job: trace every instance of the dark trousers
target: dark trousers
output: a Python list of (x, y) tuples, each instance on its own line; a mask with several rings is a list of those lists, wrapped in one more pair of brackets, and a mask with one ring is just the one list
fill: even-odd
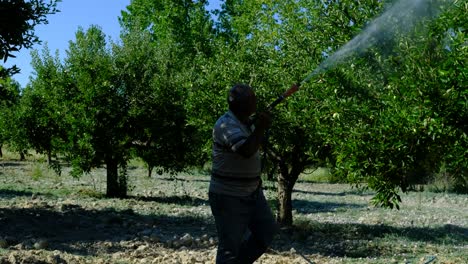
[(209, 199), (212, 212), (215, 219), (218, 236), (218, 246), (216, 260), (217, 264), (233, 263), (240, 264), (245, 264), (252, 263), (262, 255), (271, 243), (279, 228), (267, 203), (261, 188), (260, 188), (248, 197), (238, 197), (213, 193), (209, 192)]

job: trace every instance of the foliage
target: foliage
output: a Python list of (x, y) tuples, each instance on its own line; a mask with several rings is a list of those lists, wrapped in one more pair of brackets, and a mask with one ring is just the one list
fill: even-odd
[(70, 158), (76, 169), (74, 173), (87, 172), (94, 168), (106, 163), (108, 188), (107, 195), (121, 197), (126, 195), (127, 182), (125, 174), (118, 174), (118, 166), (125, 168), (130, 154), (129, 145), (130, 139), (127, 132), (128, 108), (126, 87), (121, 85), (113, 64), (113, 58), (102, 31), (98, 26), (92, 26), (85, 32), (82, 28), (76, 32), (76, 41), (71, 43), (65, 60), (66, 82), (63, 88), (67, 89), (68, 94), (64, 100), (67, 114), (66, 121), (69, 129), (67, 150)]
[(32, 65), (35, 72), (35, 77), (31, 79), (30, 84), (23, 90), (21, 100), (21, 107), (19, 113), (20, 118), (19, 121), (24, 128), (31, 147), (38, 153), (47, 154), (48, 158), (48, 163), (51, 165), (53, 155), (64, 151), (63, 147), (64, 143), (67, 139), (66, 129), (64, 125), (65, 112), (63, 110), (60, 94), (61, 83), (63, 74), (62, 65), (57, 54), (53, 58), (46, 44), (43, 49), (41, 57), (37, 51), (32, 51)]
[(212, 52), (212, 23), (206, 9), (207, 1), (187, 1), (183, 0), (173, 1), (154, 1), (140, 0), (132, 2), (122, 14), (120, 21), (124, 30), (122, 63), (123, 75), (127, 83), (135, 87), (135, 102), (132, 106), (132, 113), (136, 126), (136, 139), (142, 143), (137, 149), (137, 154), (144, 159), (150, 169), (156, 166), (163, 170), (167, 169), (177, 171), (183, 168), (207, 160), (200, 158), (197, 141), (206, 140), (199, 135), (195, 129), (196, 124), (187, 120), (193, 113), (192, 102), (187, 99), (194, 86), (191, 80), (198, 78), (199, 67), (203, 67), (203, 64), (193, 63), (196, 59), (209, 57)]
[(0, 99), (1, 97), (0, 104), (0, 150), (2, 145), (3, 145), (8, 141), (10, 137), (11, 129), (9, 122), (10, 118), (13, 113), (12, 108), (18, 104), (19, 100), (19, 85), (15, 85), (14, 81), (9, 78), (4, 79), (0, 79)]
[[(37, 25), (49, 23), (46, 16), (58, 12), (57, 4), (61, 0), (52, 0), (48, 1), (40, 0), (17, 0), (13, 1), (0, 1), (0, 59), (5, 61), (10, 57), (15, 57), (11, 52), (16, 52), (23, 48), (29, 48), (40, 41), (35, 34), (34, 30)], [(18, 68), (15, 66), (9, 69), (0, 69), (0, 77), (10, 76), (20, 71)]]
[(28, 149), (28, 140), (25, 134), (24, 128), (19, 120), (20, 98), (20, 84), (9, 77), (5, 78), (0, 78), (0, 92), (4, 100), (0, 100), (0, 146), (8, 144), (10, 149), (17, 152), (23, 153), (24, 150)]
[[(211, 126), (219, 115), (226, 107), (226, 90), (236, 82), (246, 82), (254, 88), (259, 99), (259, 110), (265, 109), (268, 102), (273, 100), (294, 82), (297, 82), (324, 59), (322, 53), (332, 44), (334, 49), (351, 37), (352, 31), (346, 23), (344, 32), (337, 31), (336, 25), (330, 23), (343, 15), (340, 8), (347, 5), (323, 5), (306, 1), (269, 1), (259, 2), (227, 1), (220, 12), (220, 22), (217, 29), (218, 35), (215, 57), (210, 61), (202, 61), (205, 66), (192, 92), (196, 107), (196, 115), (207, 138), (211, 130)], [(336, 111), (331, 91), (322, 85), (314, 83), (304, 85), (303, 90), (275, 109), (273, 125), (270, 131), (269, 144), (269, 155), (275, 167), (279, 169), (280, 195), (280, 221), (285, 225), (292, 223), (291, 206), (291, 195), (294, 184), (301, 172), (310, 167), (324, 166), (334, 158), (330, 155), (332, 138), (327, 137), (333, 130), (332, 126), (335, 121), (331, 117)], [(373, 12), (369, 6), (364, 8), (354, 7), (354, 11), (361, 21), (366, 21), (364, 17)], [(330, 38), (336, 39), (337, 43), (329, 43)], [(354, 30), (361, 25), (354, 24)], [(211, 105), (209, 109), (202, 105)], [(205, 143), (203, 149), (209, 149)]]
[[(444, 163), (448, 163), (446, 168), (454, 177), (458, 191), (467, 192), (466, 157), (466, 90), (466, 46), (463, 26), (467, 23), (461, 18), (467, 7), (459, 3), (446, 12), (438, 20), (425, 22), (430, 31), (417, 28), (411, 35), (398, 39), (399, 44), (387, 55), (376, 49), (361, 59), (359, 66), (345, 74), (349, 80), (356, 84), (363, 80), (367, 80), (373, 89), (362, 93), (361, 98), (369, 98), (365, 101), (361, 99), (359, 107), (341, 106), (348, 110), (340, 116), (349, 120), (344, 123), (342, 129), (337, 131), (341, 137), (348, 137), (347, 141), (336, 142), (337, 170), (348, 181), (359, 185), (364, 182), (371, 188), (379, 192), (373, 201), (378, 204), (389, 207), (398, 206), (400, 188), (405, 191), (414, 184), (426, 183), (432, 179), (432, 175), (437, 174)], [(376, 65), (378, 74), (374, 79), (368, 79), (375, 71)], [(453, 41), (447, 42), (447, 36), (453, 36)], [(451, 34), (455, 28), (459, 31)], [(451, 76), (445, 76), (449, 71)]]
[(129, 133), (133, 141), (137, 156), (141, 157), (148, 165), (150, 175), (153, 167), (158, 167), (161, 171), (174, 172), (182, 170), (190, 161), (186, 155), (191, 145), (190, 140), (190, 127), (186, 126), (186, 113), (183, 107), (183, 91), (179, 80), (178, 73), (174, 68), (178, 66), (174, 60), (174, 52), (171, 43), (156, 45), (150, 41), (149, 33), (135, 31), (123, 36), (123, 46), (114, 45), (114, 54), (117, 72), (121, 86), (127, 88)]
[[(459, 2), (436, 21), (423, 21), (409, 34), (396, 34), (391, 42), (378, 42), (370, 50), (362, 52), (341, 66), (315, 77), (310, 83), (304, 84), (299, 92), (274, 110), (274, 119), (269, 138), (269, 157), (279, 171), (280, 211), (285, 211), (279, 220), (286, 224), (292, 223), (290, 195), (298, 175), (306, 169), (321, 166), (332, 166), (335, 176), (344, 181), (376, 190), (375, 203), (387, 207), (398, 207), (400, 189), (406, 191), (411, 185), (426, 182), (440, 167), (443, 155), (457, 164), (456, 171), (463, 187), (466, 177), (466, 150), (464, 126), (466, 103), (466, 47), (464, 5)], [(266, 104), (284, 91), (291, 83), (300, 81), (332, 53), (356, 35), (365, 24), (382, 11), (383, 1), (368, 1), (358, 6), (352, 1), (330, 1), (325, 4), (311, 1), (265, 1), (261, 2), (226, 1), (220, 11), (215, 42), (215, 54), (209, 58), (198, 57), (194, 64), (204, 65), (193, 83), (188, 105), (195, 124), (206, 140), (201, 146), (207, 157), (210, 149), (209, 141), (212, 124), (225, 109), (226, 90), (236, 82), (248, 83), (255, 89), (260, 101), (260, 110), (266, 108)], [(448, 76), (454, 87), (450, 91), (460, 101), (432, 104), (435, 99), (446, 93), (445, 83), (431, 80), (447, 80)], [(454, 46), (436, 61), (434, 51), (421, 52), (432, 45), (443, 51), (447, 41), (447, 34), (458, 39), (450, 44)], [(450, 128), (441, 120), (441, 113), (450, 117), (462, 129)], [(433, 70), (444, 65), (454, 66), (449, 70)], [(439, 27), (439, 31), (424, 29), (429, 27)], [(445, 74), (446, 78), (441, 78), (433, 73)], [(436, 87), (441, 87), (441, 92), (433, 93)]]
[[(37, 127), (55, 129), (54, 120), (63, 120), (51, 134), (67, 130), (66, 136), (56, 136), (65, 142), (65, 151), (79, 172), (88, 172), (93, 168), (106, 164), (108, 176), (108, 195), (125, 196), (127, 160), (135, 153), (149, 165), (172, 173), (190, 165), (208, 163), (211, 150), (211, 133), (214, 122), (227, 109), (226, 92), (234, 83), (247, 83), (255, 89), (261, 111), (293, 83), (299, 82), (332, 54), (360, 32), (370, 20), (384, 10), (385, 1), (367, 0), (356, 2), (351, 0), (335, 1), (250, 1), (232, 0), (223, 2), (221, 10), (214, 11), (220, 18), (214, 22), (206, 10), (207, 1), (161, 1), (136, 0), (121, 14), (122, 41), (109, 47), (101, 30), (94, 26), (86, 31), (80, 29), (71, 43), (63, 66), (47, 54), (35, 61), (38, 77), (25, 92), (25, 105), (36, 105), (37, 113), (29, 115)], [(410, 31), (398, 32), (349, 58), (340, 65), (312, 77), (311, 82), (302, 84), (300, 91), (275, 108), (267, 146), (269, 175), (278, 175), (279, 220), (284, 225), (292, 224), (292, 191), (301, 172), (330, 166), (334, 179), (377, 191), (373, 203), (386, 207), (399, 207), (401, 191), (407, 191), (415, 184), (425, 183), (444, 167), (445, 173), (453, 177), (457, 191), (466, 192), (468, 160), (467, 122), (468, 116), (466, 20), (467, 4), (454, 0), (452, 5), (435, 20), (422, 20)], [(446, 0), (433, 0), (430, 4), (442, 4)], [(46, 149), (42, 143), (34, 148)]]
[(127, 10), (123, 11), (120, 20), (121, 25), (126, 32), (136, 31), (146, 31), (150, 33), (152, 39), (155, 43), (164, 42), (170, 39), (175, 46), (174, 50), (178, 50), (183, 57), (190, 56), (200, 52), (210, 54), (210, 46), (207, 37), (210, 33), (212, 29), (212, 24), (206, 7), (209, 1), (205, 0), (191, 1), (193, 0), (160, 0), (156, 1), (142, 0), (134, 0), (127, 8)]
[(2, 107), (10, 107), (18, 103), (20, 96), (20, 88), (18, 83), (14, 81), (11, 77), (6, 77), (8, 78), (4, 78), (0, 79), (0, 103)]

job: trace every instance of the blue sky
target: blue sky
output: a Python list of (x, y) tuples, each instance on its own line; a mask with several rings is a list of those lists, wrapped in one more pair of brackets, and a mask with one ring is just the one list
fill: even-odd
[[(126, 9), (126, 6), (130, 4), (131, 0), (64, 0), (58, 4), (58, 8), (61, 12), (48, 16), (49, 24), (37, 26), (35, 31), (37, 36), (42, 40), (42, 45), (37, 44), (32, 48), (40, 51), (45, 42), (53, 54), (55, 50), (59, 50), (60, 55), (63, 59), (70, 40), (74, 40), (76, 31), (80, 25), (85, 29), (92, 25), (99, 25), (107, 36), (114, 40), (119, 39), (120, 29), (118, 19), (122, 10)], [(28, 84), (29, 78), (32, 74), (33, 70), (30, 64), (31, 60), (30, 53), (32, 49), (23, 49), (19, 52), (14, 54), (17, 58), (9, 58), (7, 62), (3, 65), (9, 67), (16, 64), (21, 69), (21, 73), (14, 75), (13, 78), (18, 81), (23, 88)], [(208, 8), (211, 9), (219, 8), (221, 0), (210, 0)]]

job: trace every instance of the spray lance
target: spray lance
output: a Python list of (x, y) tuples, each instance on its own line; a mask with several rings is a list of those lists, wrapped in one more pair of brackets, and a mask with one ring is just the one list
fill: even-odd
[[(288, 97), (298, 91), (301, 85), (309, 81), (313, 76), (317, 74), (317, 71), (313, 71), (315, 72), (310, 73), (302, 82), (293, 84), (291, 87), (282, 94), (274, 101), (267, 107), (267, 112), (271, 112), (275, 107)], [(268, 147), (269, 129), (266, 130), (263, 146), (264, 150), (263, 155), (263, 159), (262, 166), (261, 170), (263, 171), (265, 162), (266, 160), (266, 155), (267, 151), (266, 150)]]
[(307, 82), (315, 75), (319, 73), (319, 72), (320, 71), (316, 70), (312, 72), (306, 77), (306, 78), (299, 83), (296, 83), (294, 84), (287, 90), (282, 94), (274, 101), (269, 105), (268, 104), (267, 111), (269, 112), (280, 103), (285, 99), (293, 94), (299, 90), (300, 86)]
[[(278, 97), (277, 99), (267, 106), (266, 112), (270, 112), (280, 103), (285, 99), (291, 95), (299, 90), (300, 84), (293, 84), (290, 88)], [(257, 115), (255, 113), (254, 115), (250, 117), (250, 119), (249, 126), (254, 124), (257, 119)], [(268, 135), (268, 131), (267, 129), (267, 133)]]
[(280, 103), (285, 99), (291, 95), (299, 90), (300, 84), (293, 84), (290, 88), (281, 95), (267, 107), (267, 111), (269, 112)]

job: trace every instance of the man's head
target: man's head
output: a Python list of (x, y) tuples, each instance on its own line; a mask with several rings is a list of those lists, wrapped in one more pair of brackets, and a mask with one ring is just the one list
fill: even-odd
[(228, 99), (229, 108), (238, 118), (244, 119), (255, 113), (256, 109), (256, 97), (251, 87), (245, 84), (236, 84), (231, 88), (229, 92)]

